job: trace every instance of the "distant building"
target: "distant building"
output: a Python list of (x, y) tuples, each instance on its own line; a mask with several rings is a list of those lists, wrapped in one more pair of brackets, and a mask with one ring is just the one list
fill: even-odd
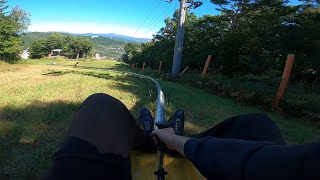
[(62, 49), (53, 49), (51, 52), (51, 56), (60, 56)]
[(20, 55), (22, 59), (29, 59), (30, 55), (29, 48), (27, 48), (27, 49), (23, 51), (21, 55)]
[(96, 52), (95, 57), (96, 59), (100, 59), (100, 55), (97, 53)]

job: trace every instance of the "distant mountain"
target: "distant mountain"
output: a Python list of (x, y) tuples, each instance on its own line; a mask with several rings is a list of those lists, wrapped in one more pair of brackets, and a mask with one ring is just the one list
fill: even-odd
[[(131, 41), (123, 39), (117, 38), (113, 38), (100, 36), (92, 34), (80, 34), (82, 35), (76, 34), (78, 36), (82, 36), (95, 37), (90, 39), (92, 39), (92, 40), (95, 45), (119, 45), (123, 46), (125, 45), (129, 42), (131, 42)], [(32, 43), (41, 39), (49, 37), (50, 35), (54, 33), (55, 32), (30, 32), (23, 34), (22, 38), (23, 38), (25, 48), (30, 47)], [(61, 35), (70, 36), (68, 35), (74, 36), (74, 34), (64, 33), (60, 33)]]
[(126, 41), (115, 39), (107, 37), (98, 36), (98, 37), (93, 36), (93, 38), (91, 38), (93, 43), (93, 44), (100, 45), (121, 45), (125, 46), (128, 42)]
[(86, 33), (84, 34), (73, 34), (71, 35), (84, 36), (96, 36), (107, 37), (118, 40), (129, 42), (133, 42), (142, 43), (150, 41), (152, 39), (146, 38), (137, 38), (123, 35), (113, 34), (115, 33), (101, 34), (90, 33)]
[[(53, 32), (28, 32), (24, 34), (23, 33), (22, 38), (24, 42), (24, 47), (25, 49), (31, 46), (32, 43), (41, 39), (49, 37)], [(63, 34), (65, 33), (60, 33)]]

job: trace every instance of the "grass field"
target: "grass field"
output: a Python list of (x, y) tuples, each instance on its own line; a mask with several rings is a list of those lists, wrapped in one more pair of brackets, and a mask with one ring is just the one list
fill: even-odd
[[(147, 107), (154, 113), (155, 107), (156, 91), (152, 83), (135, 77), (114, 72), (101, 70), (77, 69), (70, 66), (55, 66), (49, 65), (53, 60), (35, 60), (33, 61), (23, 61), (19, 64), (13, 65), (0, 64), (0, 158), (0, 179), (40, 179), (51, 165), (50, 157), (61, 142), (70, 121), (71, 116), (85, 98), (94, 93), (103, 92), (111, 95), (121, 100), (135, 116), (142, 107)], [(227, 99), (211, 95), (199, 89), (164, 81), (160, 81), (166, 97), (166, 113), (168, 117), (176, 108), (183, 108), (186, 113), (186, 130), (188, 134), (199, 132), (208, 128), (229, 117), (243, 113), (262, 112), (257, 107), (246, 106)], [(269, 115), (280, 127), (288, 143), (293, 144), (312, 142), (320, 137), (320, 129), (314, 126), (290, 117), (286, 119), (279, 114), (268, 112), (263, 112)], [(81, 65), (119, 69), (126, 69), (126, 65), (112, 61), (81, 61)], [(57, 64), (68, 65), (73, 65), (76, 61), (57, 60)]]

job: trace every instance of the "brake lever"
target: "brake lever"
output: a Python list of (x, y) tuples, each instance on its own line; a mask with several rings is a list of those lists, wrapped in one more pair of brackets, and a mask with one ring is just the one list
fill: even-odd
[[(157, 149), (159, 153), (159, 157), (158, 170), (155, 172), (154, 173), (157, 177), (158, 180), (165, 180), (165, 175), (169, 174), (164, 170), (163, 163), (164, 155), (164, 151), (168, 149), (165, 144), (158, 139)], [(168, 123), (163, 122), (160, 122), (156, 123), (156, 125), (158, 128), (159, 129), (163, 129), (168, 128), (170, 127)]]
[[(168, 149), (165, 144), (158, 139), (157, 150), (162, 151), (164, 151)], [(158, 128), (159, 129), (160, 129), (170, 128), (170, 125), (169, 124), (164, 122), (159, 122), (161, 123), (156, 123), (156, 125)]]

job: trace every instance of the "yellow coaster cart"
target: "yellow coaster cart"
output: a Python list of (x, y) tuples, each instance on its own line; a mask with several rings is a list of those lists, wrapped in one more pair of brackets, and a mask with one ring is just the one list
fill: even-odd
[[(205, 179), (201, 174), (194, 166), (190, 161), (182, 157), (175, 157), (167, 155), (162, 151), (158, 150), (156, 154), (149, 154), (138, 152), (131, 152), (131, 168), (132, 176), (133, 180), (144, 180), (142, 179), (151, 180), (162, 180), (166, 179), (171, 180), (200, 180)], [(165, 101), (164, 94), (159, 83), (154, 79), (150, 77), (144, 75), (128, 72), (125, 73), (136, 76), (153, 81), (156, 86), (158, 94), (157, 95), (157, 101), (155, 119), (155, 129), (163, 127), (163, 124), (167, 124), (166, 123), (164, 112), (164, 107)]]

